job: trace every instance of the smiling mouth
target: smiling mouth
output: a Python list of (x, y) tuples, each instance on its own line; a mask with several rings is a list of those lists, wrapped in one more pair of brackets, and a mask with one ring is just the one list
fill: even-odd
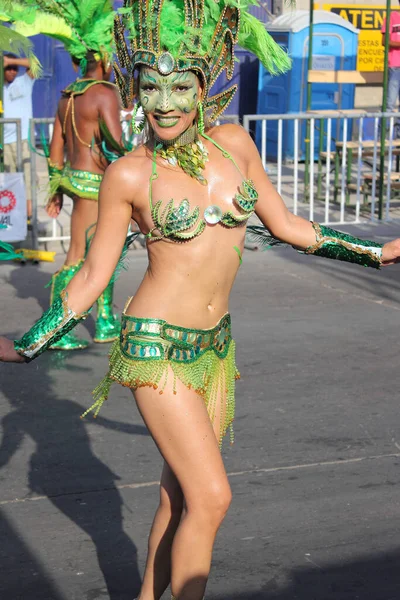
[(177, 124), (179, 120), (179, 117), (175, 116), (154, 115), (154, 117), (160, 127), (171, 127)]

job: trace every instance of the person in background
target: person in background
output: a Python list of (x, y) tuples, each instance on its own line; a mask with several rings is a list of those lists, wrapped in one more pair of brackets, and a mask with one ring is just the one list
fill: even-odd
[[(4, 105), (4, 111), (3, 118), (8, 119), (21, 119), (22, 155), (24, 177), (26, 190), (28, 223), (32, 214), (31, 186), (30, 153), (28, 140), (29, 134), (29, 122), (33, 115), (32, 110), (32, 93), (35, 80), (30, 68), (30, 62), (28, 58), (19, 58), (13, 54), (8, 53), (3, 56), (4, 74), (4, 87), (3, 91)], [(17, 133), (15, 123), (4, 124), (4, 163), (6, 172), (17, 172)], [(20, 67), (27, 69), (23, 74), (19, 75)]]
[[(51, 194), (45, 209), (50, 217), (57, 218), (63, 206), (63, 194), (68, 195), (73, 201), (71, 220), (71, 240), (64, 266), (52, 277), (52, 302), (56, 299), (69, 281), (80, 268), (86, 253), (89, 236), (93, 235), (98, 216), (98, 198), (100, 185), (108, 162), (102, 151), (102, 138), (100, 122), (103, 122), (114, 139), (120, 142), (122, 135), (120, 120), (120, 103), (116, 86), (110, 83), (111, 66), (107, 57), (102, 58), (95, 52), (89, 50), (85, 56), (85, 70), (78, 79), (63, 90), (56, 114), (53, 136), (51, 141), (49, 160), (50, 188)], [(114, 282), (110, 281), (106, 289), (97, 301), (97, 315), (94, 341), (100, 343), (113, 341), (118, 337), (120, 328), (119, 320), (113, 309), (113, 298)], [(73, 350), (85, 348), (89, 345), (86, 340), (77, 338), (74, 333), (69, 333), (56, 343), (55, 350)], [(73, 64), (77, 67), (81, 61), (72, 55)]]
[[(50, 148), (44, 143), (44, 152), (48, 159), (49, 179), (49, 191), (46, 211), (50, 217), (57, 218), (63, 206), (63, 198), (66, 194), (72, 199), (71, 232), (70, 244), (64, 264), (51, 278), (50, 304), (57, 303), (62, 291), (81, 267), (95, 231), (98, 217), (98, 198), (100, 185), (109, 162), (124, 154), (125, 149), (122, 145), (122, 130), (120, 120), (120, 98), (116, 85), (109, 81), (111, 73), (111, 60), (114, 51), (113, 38), (113, 24), (115, 13), (112, 0), (89, 0), (77, 3), (73, 0), (60, 3), (49, 0), (41, 0), (40, 5), (34, 0), (24, 0), (25, 12), (14, 10), (11, 2), (5, 6), (6, 16), (17, 32), (30, 36), (42, 34), (59, 40), (59, 30), (54, 25), (54, 19), (64, 32), (62, 37), (64, 46), (71, 58), (78, 77), (63, 90), (57, 108)], [(114, 277), (112, 277), (102, 294), (98, 298), (94, 341), (100, 343), (112, 342), (120, 335), (120, 322), (113, 306)], [(55, 350), (78, 350), (88, 347), (88, 341), (77, 337), (74, 333), (69, 333), (52, 345)], [(107, 154), (106, 145), (110, 145), (115, 152)]]
[[(395, 10), (390, 13), (389, 34), (389, 48), (388, 63), (389, 71), (388, 75), (387, 108), (387, 112), (394, 112), (396, 108), (399, 96), (400, 88), (400, 13)], [(396, 118), (394, 125), (394, 138), (400, 138), (400, 121)], [(382, 28), (382, 45), (385, 47), (387, 27), (385, 18)]]

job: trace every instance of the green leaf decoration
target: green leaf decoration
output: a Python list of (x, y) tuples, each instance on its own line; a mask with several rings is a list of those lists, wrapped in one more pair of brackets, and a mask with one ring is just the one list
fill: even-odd
[(246, 232), (248, 235), (250, 241), (255, 243), (259, 245), (262, 250), (266, 250), (274, 246), (283, 245), (287, 245), (286, 242), (283, 242), (272, 236), (268, 229), (263, 226), (255, 225), (249, 225)]

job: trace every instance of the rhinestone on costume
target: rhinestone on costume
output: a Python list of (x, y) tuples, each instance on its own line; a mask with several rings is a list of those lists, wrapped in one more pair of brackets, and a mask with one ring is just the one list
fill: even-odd
[(164, 75), (168, 75), (174, 70), (175, 66), (175, 60), (173, 56), (168, 52), (164, 52), (159, 58), (158, 60), (157, 67), (160, 74)]
[(204, 212), (204, 217), (205, 221), (209, 224), (217, 224), (221, 219), (223, 215), (221, 208), (216, 205), (212, 205), (208, 207), (207, 207)]

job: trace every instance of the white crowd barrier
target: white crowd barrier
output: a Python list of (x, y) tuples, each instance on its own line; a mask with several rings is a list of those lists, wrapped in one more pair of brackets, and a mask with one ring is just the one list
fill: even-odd
[[(244, 116), (243, 125), (254, 137), (258, 145), (263, 164), (276, 188), (292, 211), (311, 220), (315, 219), (326, 224), (358, 223), (367, 220), (373, 221), (378, 219), (389, 220), (400, 217), (400, 204), (397, 200), (400, 196), (400, 126), (396, 123), (400, 117), (398, 113), (370, 113), (363, 111), (313, 111), (295, 114), (251, 115)], [(382, 123), (386, 132), (382, 161), (380, 154)]]
[[(317, 111), (306, 113), (262, 115), (244, 115), (243, 126), (252, 136), (258, 147), (263, 165), (268, 175), (287, 205), (294, 213), (328, 225), (337, 225), (400, 218), (400, 123), (400, 114), (396, 113), (372, 113), (354, 110), (350, 111)], [(52, 222), (49, 233), (39, 235), (38, 208), (39, 191), (36, 174), (40, 157), (31, 149), (33, 215), (33, 244), (69, 241), (65, 224), (68, 220), (68, 207), (65, 220), (57, 219)], [(44, 136), (50, 140), (54, 119), (31, 119), (31, 144), (39, 148), (41, 137), (38, 132), (38, 127), (44, 127)], [(222, 116), (217, 125), (229, 122), (240, 123), (237, 115)], [(381, 128), (384, 120), (386, 134), (382, 159), (380, 155)]]

